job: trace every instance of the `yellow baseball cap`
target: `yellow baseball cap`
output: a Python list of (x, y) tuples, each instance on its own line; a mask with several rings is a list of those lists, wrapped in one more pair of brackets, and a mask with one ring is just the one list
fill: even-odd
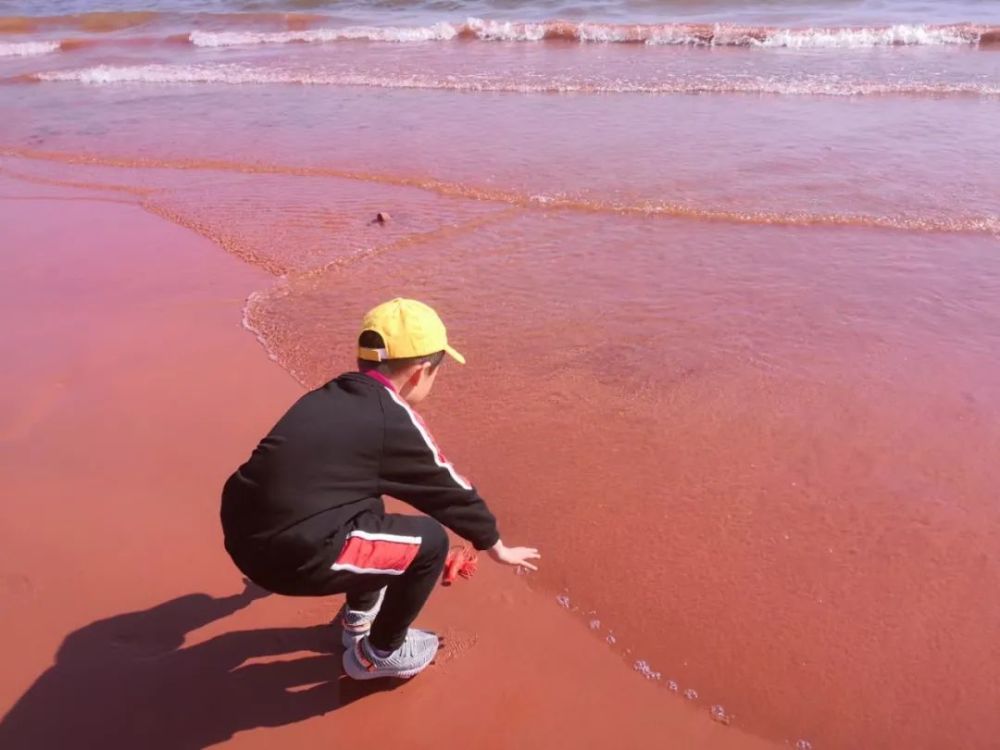
[(437, 313), (428, 305), (412, 299), (397, 298), (376, 306), (365, 315), (362, 322), (362, 332), (372, 331), (380, 335), (384, 343), (384, 348), (358, 347), (358, 358), (367, 361), (381, 362), (387, 360), (427, 356), (443, 350), (461, 364), (465, 364), (465, 357), (448, 344), (446, 328)]

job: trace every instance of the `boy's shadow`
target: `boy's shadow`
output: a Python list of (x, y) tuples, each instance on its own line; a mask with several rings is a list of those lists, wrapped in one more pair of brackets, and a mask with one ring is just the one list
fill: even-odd
[[(356, 683), (342, 676), (339, 631), (328, 625), (229, 632), (188, 648), (183, 646), (186, 633), (229, 615), (267, 593), (249, 586), (241, 594), (216, 599), (204, 594), (190, 594), (144, 610), (97, 621), (67, 636), (57, 654), (55, 664), (40, 676), (0, 723), (0, 748), (7, 750), (143, 748), (147, 750), (201, 750), (246, 729), (286, 725), (334, 710), (372, 692), (395, 688), (399, 682)], [(284, 655), (298, 654), (278, 661), (244, 664), (256, 658)]]

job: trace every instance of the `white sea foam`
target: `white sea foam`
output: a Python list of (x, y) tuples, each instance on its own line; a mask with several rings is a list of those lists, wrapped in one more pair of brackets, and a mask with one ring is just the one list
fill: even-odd
[(384, 75), (348, 72), (311, 72), (233, 64), (191, 65), (150, 64), (126, 66), (102, 65), (93, 67), (37, 73), (32, 76), (35, 80), (53, 82), (75, 82), (92, 85), (113, 84), (284, 84), (350, 86), (381, 88), (448, 90), (466, 92), (501, 92), (527, 94), (762, 94), (794, 96), (942, 95), (959, 95), (989, 97), (1000, 96), (1000, 83), (974, 82), (951, 83), (854, 81), (837, 78), (811, 77), (786, 79), (776, 78), (712, 79), (678, 77), (662, 81), (640, 82), (621, 80), (540, 81), (528, 83), (516, 79), (457, 77), (438, 78), (421, 74)]
[(900, 24), (889, 27), (867, 28), (843, 28), (770, 29), (759, 27), (740, 27), (718, 24), (710, 29), (680, 25), (676, 26), (651, 27), (644, 43), (650, 45), (669, 45), (686, 44), (723, 47), (737, 46), (743, 47), (807, 49), (811, 48), (856, 49), (877, 47), (927, 45), (971, 45), (980, 42), (982, 30), (971, 26), (932, 26), (921, 24)]
[(469, 18), (465, 25), (465, 30), (480, 39), (486, 41), (539, 41), (545, 38), (548, 30), (548, 25), (543, 23), (517, 23), (485, 20), (476, 18)]
[(323, 43), (356, 40), (400, 42), (450, 41), (460, 37), (499, 42), (538, 42), (549, 39), (575, 40), (581, 42), (612, 43), (642, 43), (654, 45), (736, 46), (766, 48), (864, 48), (886, 46), (932, 45), (968, 45), (980, 43), (984, 28), (968, 25), (951, 25), (901, 24), (885, 27), (857, 28), (848, 27), (799, 29), (697, 24), (634, 25), (593, 23), (499, 21), (470, 17), (462, 25), (442, 21), (428, 26), (396, 27), (355, 26), (274, 32), (246, 31), (191, 31), (189, 41), (197, 47), (233, 47), (253, 45), (299, 43)]
[(224, 47), (294, 43), (316, 43), (357, 40), (400, 42), (448, 41), (458, 35), (457, 29), (451, 24), (442, 22), (426, 27), (354, 27), (330, 28), (277, 32), (231, 31), (216, 32), (194, 31), (189, 34), (189, 41), (197, 47)]
[(644, 660), (636, 660), (633, 665), (633, 669), (641, 674), (648, 680), (659, 681), (662, 676), (660, 672), (653, 670), (649, 663)]
[(722, 705), (716, 704), (711, 707), (710, 712), (711, 717), (717, 722), (728, 725), (732, 722), (733, 717), (728, 713)]
[(762, 41), (753, 41), (752, 45), (765, 47), (806, 48), (862, 48), (888, 46), (934, 45), (954, 45), (973, 44), (979, 42), (979, 32), (963, 27), (931, 27), (924, 25), (910, 25), (902, 24), (884, 28), (784, 30), (770, 32)]
[(57, 51), (60, 47), (59, 42), (51, 41), (29, 41), (24, 42), (0, 43), (0, 57), (27, 57), (48, 54)]
[(213, 66), (186, 66), (161, 64), (126, 66), (102, 65), (87, 68), (55, 71), (39, 73), (34, 76), (37, 80), (53, 82), (75, 82), (92, 85), (134, 83), (268, 83), (273, 76), (274, 81), (283, 82), (281, 77), (261, 71), (227, 65)]

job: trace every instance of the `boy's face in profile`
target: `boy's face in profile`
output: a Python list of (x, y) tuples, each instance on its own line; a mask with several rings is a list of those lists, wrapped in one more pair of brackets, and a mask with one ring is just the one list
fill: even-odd
[(400, 390), (400, 394), (405, 401), (412, 406), (419, 404), (430, 394), (441, 366), (433, 367), (428, 362), (418, 365), (414, 365), (411, 370), (406, 373), (404, 383)]

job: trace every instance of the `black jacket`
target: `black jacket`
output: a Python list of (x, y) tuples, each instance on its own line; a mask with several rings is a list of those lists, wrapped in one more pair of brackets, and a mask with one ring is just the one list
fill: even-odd
[(286, 564), (306, 563), (317, 555), (318, 545), (340, 549), (350, 519), (368, 510), (382, 510), (381, 494), (401, 499), (434, 518), (482, 550), (492, 547), (499, 538), (495, 519), (474, 488), (447, 462), (420, 418), (390, 387), (367, 375), (349, 372), (302, 396), (259, 444), (249, 459), (227, 481), (223, 491), (221, 516), (227, 547), (234, 557), (268, 549), (267, 557), (281, 556)]

